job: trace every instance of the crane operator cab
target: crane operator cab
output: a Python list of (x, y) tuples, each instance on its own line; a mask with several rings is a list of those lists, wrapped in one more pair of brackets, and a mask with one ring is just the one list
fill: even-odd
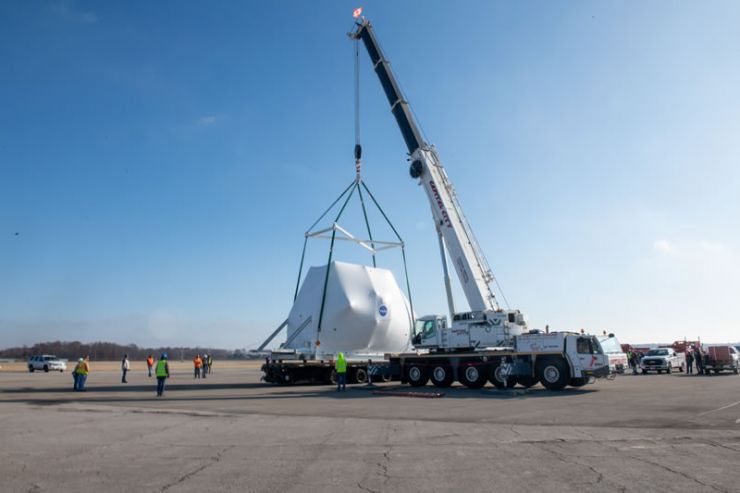
[(464, 350), (472, 350), (477, 348), (510, 346), (512, 342), (512, 337), (517, 336), (527, 331), (527, 325), (523, 315), (517, 310), (501, 311), (479, 311), (456, 313), (453, 318), (452, 326), (448, 326), (447, 318), (442, 315), (431, 315), (422, 317), (416, 320), (412, 340), (413, 346), (418, 349)]
[(412, 339), (412, 343), (415, 348), (435, 348), (440, 346), (439, 336), (447, 329), (447, 317), (438, 315), (430, 315), (416, 319)]

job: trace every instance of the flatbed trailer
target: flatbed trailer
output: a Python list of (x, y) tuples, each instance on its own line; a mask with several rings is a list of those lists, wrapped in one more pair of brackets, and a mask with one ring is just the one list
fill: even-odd
[[(262, 380), (269, 383), (289, 385), (299, 383), (336, 384), (336, 374), (334, 370), (334, 362), (330, 360), (268, 360), (260, 367), (263, 373)], [(361, 384), (368, 383), (369, 379), (386, 382), (393, 380), (393, 373), (389, 362), (381, 360), (377, 361), (347, 361), (347, 384)]]

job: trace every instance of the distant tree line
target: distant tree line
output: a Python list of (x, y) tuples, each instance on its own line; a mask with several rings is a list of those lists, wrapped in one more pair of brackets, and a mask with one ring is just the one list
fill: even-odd
[(0, 358), (26, 359), (36, 354), (51, 354), (71, 360), (90, 355), (91, 360), (110, 361), (122, 359), (124, 354), (128, 354), (130, 360), (145, 360), (150, 353), (157, 359), (161, 353), (166, 352), (171, 360), (190, 359), (197, 354), (210, 354), (215, 360), (236, 359), (249, 359), (253, 357), (248, 351), (238, 349), (233, 351), (223, 349), (200, 347), (140, 347), (134, 344), (124, 345), (108, 342), (82, 343), (78, 341), (67, 342), (63, 341), (37, 343), (31, 346), (14, 347), (0, 350)]

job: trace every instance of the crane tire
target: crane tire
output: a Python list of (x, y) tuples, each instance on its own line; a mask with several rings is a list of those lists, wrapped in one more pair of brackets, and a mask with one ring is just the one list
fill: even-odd
[(497, 365), (491, 370), (489, 380), (498, 390), (509, 389), (514, 388), (517, 383), (519, 383), (519, 377), (514, 375), (510, 375), (505, 378), (501, 376), (501, 366)]
[(569, 378), (569, 371), (567, 363), (562, 358), (549, 358), (538, 362), (537, 367), (537, 374), (540, 382), (547, 390), (561, 390), (567, 385)]
[(411, 386), (416, 387), (420, 387), (426, 385), (429, 379), (429, 375), (426, 367), (421, 365), (416, 364), (412, 364), (407, 367), (406, 372), (406, 377), (407, 381)]
[(443, 364), (433, 366), (430, 374), (430, 378), (433, 385), (440, 388), (446, 388), (451, 386), (454, 381), (454, 375), (452, 369), (449, 365)]
[(581, 387), (587, 384), (588, 382), (588, 378), (571, 378), (568, 384), (574, 387)]
[(362, 368), (358, 368), (355, 373), (355, 382), (361, 384), (367, 383), (368, 379), (368, 374), (366, 370)]
[(474, 364), (469, 364), (461, 366), (458, 370), (458, 380), (467, 387), (473, 389), (478, 389), (483, 387), (487, 380), (487, 375), (490, 371), (486, 371), (486, 365)]
[(526, 388), (530, 388), (538, 383), (538, 379), (534, 376), (528, 375), (521, 375), (517, 376), (517, 382), (521, 385)]

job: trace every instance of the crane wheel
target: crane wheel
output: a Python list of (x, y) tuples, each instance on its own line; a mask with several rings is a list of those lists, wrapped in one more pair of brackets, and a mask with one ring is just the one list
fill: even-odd
[(486, 365), (476, 364), (471, 363), (461, 367), (458, 371), (458, 380), (467, 387), (473, 389), (478, 389), (483, 387), (487, 380), (487, 375), (488, 373)]
[(358, 368), (355, 373), (355, 379), (356, 383), (362, 384), (367, 383), (368, 379), (368, 375), (366, 370), (362, 368)]
[(454, 381), (453, 371), (451, 367), (447, 365), (436, 365), (432, 367), (431, 375), (430, 375), (432, 384), (437, 387), (444, 388), (450, 387)]
[(529, 375), (521, 375), (517, 376), (517, 382), (521, 385), (526, 388), (530, 388), (538, 383), (538, 379), (536, 377)]
[(416, 387), (420, 387), (426, 385), (429, 379), (429, 376), (427, 368), (423, 366), (415, 364), (407, 366), (406, 375), (406, 379), (411, 386)]
[(587, 384), (588, 382), (588, 378), (571, 378), (568, 384), (574, 387), (581, 387)]
[(514, 388), (518, 381), (518, 377), (514, 375), (502, 376), (502, 365), (498, 365), (493, 368), (490, 374), (489, 380), (498, 390), (509, 389)]
[(540, 383), (549, 390), (561, 390), (567, 385), (569, 377), (569, 371), (566, 362), (559, 358), (551, 358), (538, 362), (537, 367), (537, 373)]

